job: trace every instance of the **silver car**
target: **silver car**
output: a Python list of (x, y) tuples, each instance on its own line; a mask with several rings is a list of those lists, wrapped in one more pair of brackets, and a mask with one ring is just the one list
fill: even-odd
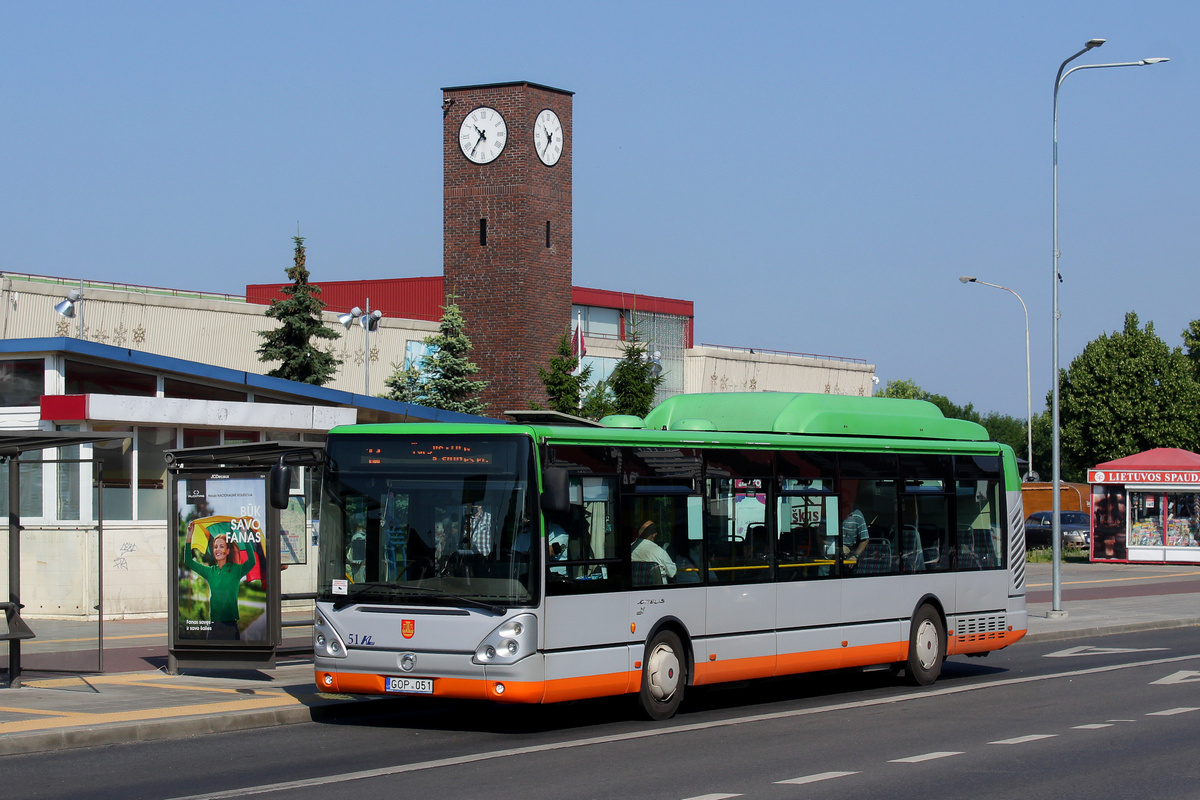
[[(1060, 511), (1060, 520), (1063, 545), (1086, 547), (1090, 539), (1091, 523), (1090, 514), (1078, 511)], [(1052, 511), (1042, 511), (1030, 515), (1025, 522), (1027, 547), (1050, 547), (1052, 542)]]

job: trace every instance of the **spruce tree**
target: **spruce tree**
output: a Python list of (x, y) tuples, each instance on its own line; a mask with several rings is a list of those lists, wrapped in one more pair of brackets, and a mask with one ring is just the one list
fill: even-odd
[(569, 332), (563, 334), (558, 343), (555, 356), (551, 359), (549, 369), (539, 368), (539, 376), (545, 386), (550, 409), (559, 412), (579, 416), (582, 396), (592, 373), (592, 365), (585, 366), (576, 373), (579, 361), (572, 346)]
[(423, 340), (431, 351), (424, 357), (420, 371), (414, 366), (398, 368), (386, 382), (389, 389), (386, 398), (415, 403), (427, 407), (471, 414), (481, 414), (488, 408), (478, 397), (488, 382), (471, 378), (481, 369), (467, 357), (472, 347), (465, 331), (465, 321), (458, 305), (452, 302), (445, 307), (438, 333)]
[(341, 334), (322, 323), (320, 314), (326, 305), (319, 299), (320, 287), (308, 282), (309, 274), (305, 264), (304, 237), (295, 236), (294, 264), (286, 273), (293, 285), (281, 289), (286, 298), (273, 301), (264, 314), (279, 321), (280, 325), (272, 330), (258, 332), (265, 342), (257, 350), (260, 361), (280, 361), (280, 365), (266, 375), (320, 386), (332, 380), (341, 362), (331, 353), (320, 350), (313, 342), (314, 339), (337, 340)]
[(654, 365), (647, 356), (647, 350), (635, 326), (622, 349), (623, 357), (614, 368), (608, 382), (608, 387), (612, 393), (616, 409), (615, 413), (645, 417), (653, 407), (655, 392), (663, 380), (663, 376), (654, 374)]

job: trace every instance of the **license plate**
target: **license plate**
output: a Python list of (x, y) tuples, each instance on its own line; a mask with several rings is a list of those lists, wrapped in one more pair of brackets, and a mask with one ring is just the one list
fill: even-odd
[(386, 677), (385, 691), (390, 692), (425, 694), (433, 694), (433, 679), (398, 677)]

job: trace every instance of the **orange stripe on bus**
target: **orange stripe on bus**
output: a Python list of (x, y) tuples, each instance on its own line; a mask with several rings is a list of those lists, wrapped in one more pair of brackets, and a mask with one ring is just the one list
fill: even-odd
[[(692, 683), (700, 685), (905, 661), (907, 657), (908, 642), (894, 642), (805, 652), (722, 660), (719, 653), (698, 654)], [(598, 675), (526, 682), (435, 677), (433, 696), (462, 699), (480, 699), (513, 703), (549, 703), (620, 695), (640, 691), (641, 669)], [(329, 673), (319, 670), (314, 677), (321, 691), (385, 695), (385, 675), (366, 673)], [(1014, 643), (1026, 635), (1027, 630), (998, 631), (992, 638), (950, 637), (948, 655), (996, 650)], [(496, 691), (497, 682), (504, 684), (503, 694)], [(324, 684), (324, 675), (332, 676), (332, 684)]]
[(546, 680), (544, 702), (558, 702), (620, 695), (640, 690), (641, 670), (590, 676)]

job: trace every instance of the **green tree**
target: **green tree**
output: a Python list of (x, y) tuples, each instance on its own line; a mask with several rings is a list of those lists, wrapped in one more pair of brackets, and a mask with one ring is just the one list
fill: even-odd
[(1200, 439), (1200, 383), (1196, 382), (1194, 365), (1179, 347), (1172, 349), (1155, 334), (1152, 322), (1140, 329), (1137, 313), (1127, 313), (1123, 330), (1091, 341), (1060, 378), (1060, 431), (1062, 471), (1067, 480), (1080, 480), (1093, 465), (1156, 447), (1174, 447), (1195, 450)]
[(618, 413), (614, 398), (606, 381), (598, 381), (585, 395), (578, 415), (596, 421), (606, 416)]
[(481, 369), (468, 358), (472, 345), (465, 331), (465, 320), (457, 303), (451, 302), (445, 306), (438, 334), (425, 338), (424, 343), (431, 349), (423, 359), (419, 373), (415, 366), (405, 368), (393, 366), (396, 371), (384, 382), (390, 391), (384, 396), (390, 399), (413, 402), (426, 407), (471, 414), (481, 414), (488, 408), (478, 395), (487, 387), (487, 382), (472, 378)]
[(313, 343), (314, 339), (337, 340), (341, 334), (321, 322), (321, 313), (326, 305), (319, 299), (320, 287), (309, 282), (303, 237), (295, 236), (294, 265), (286, 271), (293, 284), (281, 290), (286, 298), (273, 301), (264, 314), (279, 321), (280, 325), (272, 330), (258, 332), (264, 340), (258, 351), (260, 361), (279, 361), (280, 365), (267, 373), (271, 376), (320, 386), (330, 381), (342, 362), (331, 353), (322, 351)]
[(1050, 409), (1034, 414), (1033, 431), (1034, 465), (1042, 481), (1048, 482), (1052, 480), (1052, 433), (1051, 414)]
[(585, 366), (576, 373), (579, 363), (571, 343), (570, 332), (563, 334), (558, 343), (555, 356), (550, 360), (549, 369), (539, 368), (539, 376), (546, 388), (550, 409), (566, 414), (579, 415), (582, 404), (582, 399), (593, 370), (591, 365)]
[(645, 417), (654, 405), (654, 396), (656, 390), (663, 380), (663, 376), (655, 373), (655, 364), (648, 358), (646, 345), (641, 341), (637, 329), (633, 328), (622, 350), (623, 356), (614, 368), (608, 382), (608, 388), (611, 392), (615, 406), (615, 413)]
[(418, 403), (417, 399), (420, 389), (420, 380), (421, 376), (419, 368), (415, 365), (404, 366), (393, 364), (394, 373), (384, 380), (388, 390), (383, 396), (388, 399), (409, 403)]
[(1182, 333), (1182, 337), (1186, 353), (1196, 371), (1197, 379), (1200, 380), (1200, 320), (1193, 320)]

